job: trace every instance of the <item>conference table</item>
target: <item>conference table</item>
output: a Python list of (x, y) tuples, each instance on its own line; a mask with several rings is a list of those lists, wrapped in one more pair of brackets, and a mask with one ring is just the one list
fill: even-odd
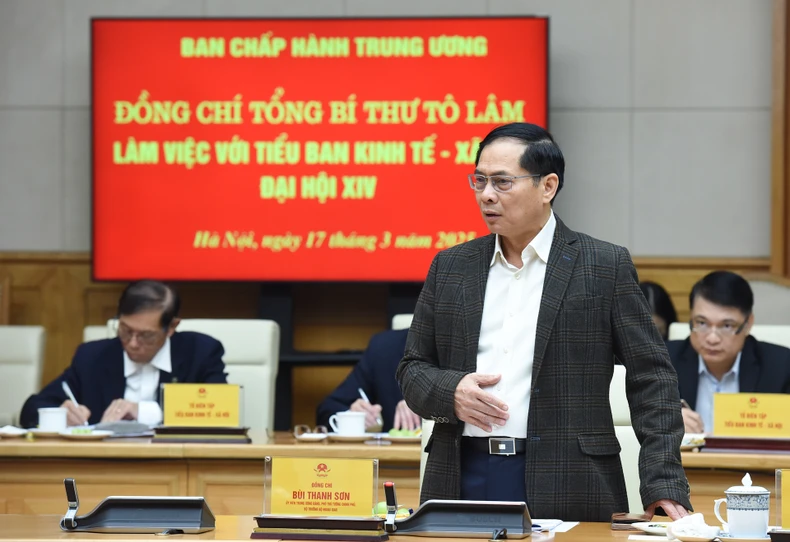
[[(28, 515), (0, 515), (0, 540), (34, 540), (38, 542), (61, 541), (66, 540), (74, 542), (101, 540), (116, 542), (147, 540), (208, 540), (231, 541), (249, 541), (251, 533), (255, 525), (251, 516), (218, 516), (215, 530), (206, 533), (194, 535), (180, 535), (157, 537), (150, 535), (124, 535), (62, 532), (59, 528), (60, 517), (53, 515), (32, 516)], [(581, 523), (566, 533), (537, 533), (532, 535), (531, 540), (535, 542), (554, 540), (558, 542), (568, 542), (582, 540), (591, 542), (608, 541), (625, 541), (632, 532), (612, 532), (608, 523)], [(392, 535), (388, 539), (393, 542), (441, 542), (469, 540), (468, 538), (460, 539), (436, 538)]]
[[(67, 509), (63, 478), (75, 478), (80, 496), (80, 514), (86, 513), (109, 495), (204, 496), (215, 515), (251, 517), (263, 511), (264, 466), (266, 457), (310, 457), (318, 459), (354, 458), (379, 460), (379, 483), (390, 479), (395, 482), (399, 503), (416, 508), (418, 503), (420, 444), (380, 444), (323, 442), (317, 443), (299, 443), (288, 433), (267, 434), (251, 432), (252, 444), (157, 443), (147, 439), (114, 439), (84, 442), (56, 439), (0, 438), (0, 513), (29, 515), (64, 514)], [(692, 504), (696, 511), (704, 513), (708, 524), (717, 524), (713, 512), (713, 500), (724, 496), (724, 490), (738, 484), (746, 471), (751, 474), (754, 483), (775, 492), (775, 468), (790, 468), (790, 454), (698, 452), (682, 452), (682, 459), (691, 488)], [(772, 499), (771, 520), (775, 525), (775, 507)]]

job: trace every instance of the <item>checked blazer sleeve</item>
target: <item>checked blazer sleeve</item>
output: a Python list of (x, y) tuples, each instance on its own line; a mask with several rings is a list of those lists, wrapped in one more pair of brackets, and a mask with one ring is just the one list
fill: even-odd
[(639, 466), (641, 480), (640, 495), (645, 506), (662, 499), (671, 499), (691, 510), (688, 482), (681, 463), (680, 446), (684, 431), (676, 374), (665, 345), (652, 321), (649, 309), (639, 288), (636, 271), (627, 249), (620, 247), (611, 319), (614, 353), (626, 368), (626, 389), (633, 427), (641, 446)]
[(432, 419), (446, 419), (448, 423), (459, 423), (454, 410), (454, 393), (459, 382), (469, 371), (463, 370), (458, 356), (458, 365), (441, 366), (437, 343), (449, 338), (449, 332), (443, 337), (441, 326), (436, 327), (436, 311), (437, 279), (442, 253), (438, 253), (433, 260), (416, 306), (406, 345), (404, 356), (397, 369), (396, 376), (401, 388), (405, 400), (410, 409), (423, 418)]

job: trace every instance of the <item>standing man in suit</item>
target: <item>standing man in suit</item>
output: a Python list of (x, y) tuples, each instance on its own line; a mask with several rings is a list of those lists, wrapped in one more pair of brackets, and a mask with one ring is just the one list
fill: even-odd
[[(178, 295), (163, 283), (147, 280), (129, 284), (119, 300), (117, 338), (83, 343), (77, 349), (70, 366), (56, 379), (26, 401), (22, 409), (20, 419), (23, 427), (35, 427), (38, 423), (38, 408), (60, 406), (68, 410), (68, 426), (82, 425), (86, 421), (92, 424), (126, 419), (154, 425), (162, 422), (162, 412), (158, 402), (159, 384), (173, 382), (196, 383), (226, 383), (223, 360), (224, 350), (220, 342), (204, 334), (189, 332), (176, 333), (180, 303)], [(69, 400), (62, 388), (62, 382), (68, 383), (79, 405)]]
[[(388, 431), (392, 429), (402, 429), (413, 430), (421, 427), (421, 419), (409, 409), (405, 402), (395, 377), (395, 372), (404, 352), (406, 338), (408, 330), (389, 330), (378, 333), (372, 337), (362, 357), (348, 376), (317, 408), (317, 423), (328, 427), (329, 419), (335, 413), (348, 410), (366, 413), (366, 431)], [(369, 403), (360, 397), (359, 389), (364, 391), (372, 403)]]
[(690, 507), (688, 483), (679, 456), (683, 430), (676, 376), (638, 284), (636, 272), (627, 249), (570, 230), (552, 211), (552, 201), (563, 186), (564, 157), (548, 131), (531, 124), (517, 123), (497, 127), (480, 143), (474, 173), (468, 176), (483, 218), (492, 234), (440, 252), (433, 260), (420, 295), (397, 376), (407, 403), (418, 415), (435, 420), (420, 499), (464, 499), (526, 501), (534, 517), (557, 517), (565, 520), (610, 521), (612, 513), (628, 511), (627, 496), (608, 395), (616, 357), (627, 369), (626, 386), (634, 430), (641, 445), (640, 459), (641, 497), (648, 515), (660, 507), (673, 519), (686, 515)]
[(680, 396), (685, 403), (682, 410), (686, 431), (692, 433), (712, 432), (713, 427), (713, 393), (790, 393), (790, 349), (758, 341), (749, 334), (754, 321), (753, 306), (753, 293), (748, 282), (737, 274), (726, 271), (716, 271), (707, 275), (694, 285), (690, 295), (690, 336), (685, 340), (668, 342), (668, 350), (678, 375)]

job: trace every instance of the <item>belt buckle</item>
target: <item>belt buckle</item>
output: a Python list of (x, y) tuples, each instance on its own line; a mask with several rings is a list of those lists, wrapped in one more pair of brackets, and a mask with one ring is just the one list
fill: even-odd
[(515, 442), (515, 438), (489, 438), (489, 454), (494, 455), (503, 455), (505, 456), (516, 455)]

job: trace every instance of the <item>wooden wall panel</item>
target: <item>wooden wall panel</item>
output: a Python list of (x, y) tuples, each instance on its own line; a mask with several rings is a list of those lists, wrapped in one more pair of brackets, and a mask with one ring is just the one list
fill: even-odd
[(339, 284), (335, 285), (301, 285), (294, 289), (294, 346), (297, 350), (312, 351), (334, 351), (346, 349), (360, 350), (365, 348), (370, 336), (389, 327), (386, 316), (388, 290), (385, 285), (375, 284)]
[(316, 411), (318, 404), (341, 383), (352, 370), (351, 366), (330, 366), (328, 367), (298, 367), (293, 370), (292, 420), (294, 425), (304, 424), (313, 425), (316, 420)]
[(0, 274), (0, 325), (8, 325), (10, 322), (10, 277), (6, 274)]
[(787, 156), (790, 151), (790, 139), (787, 132), (790, 127), (790, 88), (788, 81), (790, 58), (788, 54), (788, 29), (790, 25), (790, 12), (787, 5), (787, 0), (773, 0), (772, 32), (772, 105), (771, 130), (771, 273), (780, 276), (790, 276), (790, 197), (790, 161)]
[(263, 513), (264, 487), (264, 460), (236, 461), (206, 461), (194, 460), (188, 462), (188, 495), (199, 495), (204, 497), (215, 515), (242, 515), (255, 516)]
[[(53, 379), (69, 364), (74, 351), (80, 342), (84, 326), (102, 324), (115, 315), (117, 300), (124, 285), (115, 283), (96, 283), (91, 280), (89, 255), (69, 253), (0, 253), (0, 276), (11, 276), (11, 324), (43, 325), (47, 330), (46, 358), (42, 378), (44, 383)], [(382, 285), (338, 285), (302, 285), (294, 288), (294, 342), (297, 349), (315, 351), (359, 350), (365, 347), (371, 335), (389, 327), (387, 319), (387, 288)], [(688, 293), (695, 282), (710, 270), (729, 269), (746, 274), (766, 274), (771, 264), (768, 259), (674, 259), (634, 258), (641, 280), (653, 280), (664, 285), (672, 296), (681, 320), (688, 319)], [(179, 286), (182, 299), (182, 316), (187, 317), (255, 318), (258, 309), (259, 287), (256, 283), (192, 283)], [(295, 423), (313, 423), (316, 404), (347, 375), (349, 367), (305, 368), (294, 371), (293, 408)]]

